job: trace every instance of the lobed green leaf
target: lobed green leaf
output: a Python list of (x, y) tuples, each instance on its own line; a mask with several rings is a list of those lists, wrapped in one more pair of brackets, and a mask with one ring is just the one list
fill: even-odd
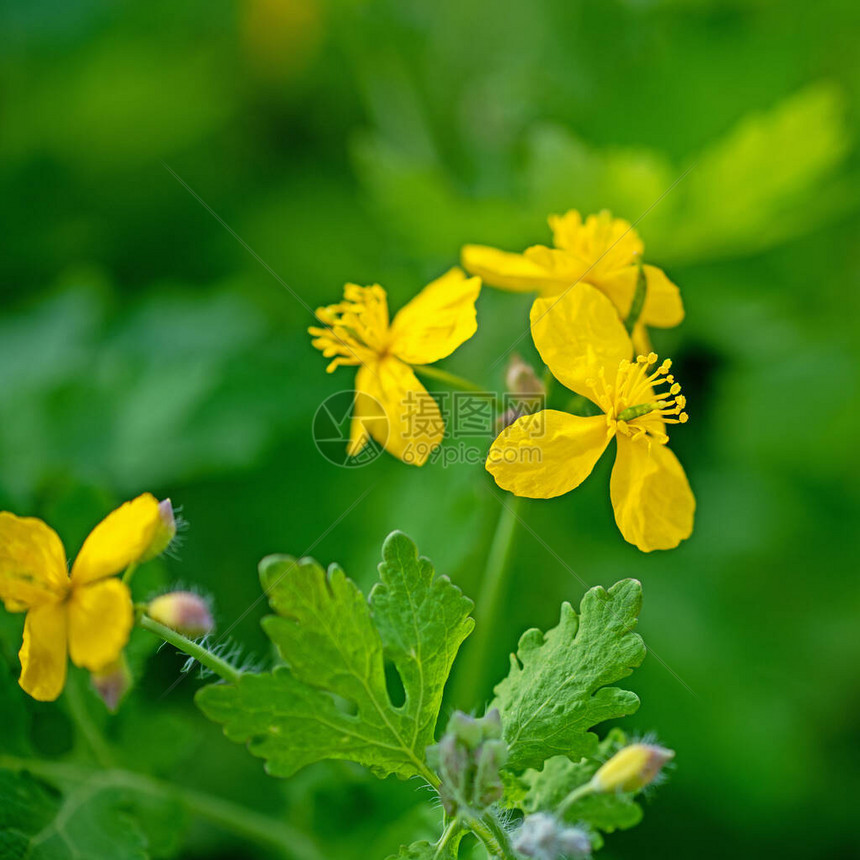
[(634, 632), (641, 604), (641, 584), (628, 578), (606, 590), (601, 587), (591, 588), (583, 598), (579, 616), (569, 603), (562, 604), (560, 624), (545, 634), (536, 629), (529, 630), (521, 637), (516, 655), (511, 655), (511, 672), (495, 689), (496, 697), (491, 705), (500, 710), (509, 749), (508, 768), (515, 772), (528, 768), (540, 768), (548, 757), (563, 755), (575, 761), (595, 753), (598, 739), (589, 729), (602, 721), (631, 714), (638, 708), (639, 700), (635, 694), (609, 685), (629, 675), (644, 660), (645, 648), (640, 636)]
[[(271, 555), (260, 563), (261, 582), (276, 615), (264, 619), (263, 626), (286, 665), (268, 673), (244, 675), (237, 685), (213, 685), (198, 691), (197, 702), (207, 716), (224, 725), (225, 734), (234, 741), (247, 743), (252, 754), (266, 759), (268, 772), (287, 777), (310, 763), (324, 759), (346, 759), (362, 764), (379, 776), (422, 777), (435, 784), (436, 778), (425, 763), (425, 749), (433, 742), (444, 686), (459, 647), (474, 626), (469, 614), (473, 604), (447, 577), (436, 576), (431, 562), (418, 556), (416, 545), (402, 533), (394, 532), (384, 542), (379, 584), (375, 585), (368, 600), (337, 565), (326, 572), (314, 560)], [(393, 705), (386, 683), (385, 662), (389, 659), (398, 671), (405, 691), (405, 702)]]

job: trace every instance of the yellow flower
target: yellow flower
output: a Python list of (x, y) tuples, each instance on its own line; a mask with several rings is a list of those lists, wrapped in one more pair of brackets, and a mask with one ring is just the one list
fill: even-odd
[(117, 661), (128, 640), (133, 621), (133, 610), (129, 588), (113, 576), (146, 555), (162, 524), (158, 501), (151, 494), (144, 494), (113, 511), (87, 537), (69, 573), (64, 549), (56, 532), (39, 519), (0, 512), (0, 596), (9, 612), (26, 612), (23, 641), (19, 655), (22, 668), (19, 684), (33, 699), (55, 701), (65, 685), (68, 656), (76, 665), (97, 673)]
[(551, 409), (520, 418), (498, 436), (490, 450), (486, 465), (499, 486), (521, 497), (552, 498), (574, 489), (588, 476), (613, 437), (617, 439), (617, 452), (609, 490), (617, 524), (624, 538), (643, 551), (672, 548), (692, 533), (695, 500), (682, 467), (667, 445), (666, 425), (686, 422), (685, 401), (679, 385), (669, 373), (670, 360), (658, 364), (654, 353), (632, 360), (632, 343), (612, 304), (601, 292), (581, 282), (560, 297), (536, 299), (531, 311), (531, 334), (545, 364), (560, 383), (597, 404), (603, 414), (584, 418)]
[[(638, 234), (626, 220), (614, 218), (605, 210), (598, 215), (589, 215), (584, 222), (578, 211), (572, 210), (561, 216), (553, 215), (548, 218), (555, 247), (533, 246), (521, 254), (504, 252), (487, 246), (467, 245), (462, 250), (463, 266), (490, 285), (513, 291), (536, 291), (543, 297), (559, 295), (577, 282), (589, 283), (605, 294), (613, 302), (622, 320), (628, 316), (633, 301), (644, 244)], [(643, 265), (648, 288), (635, 337), (637, 344), (644, 333), (642, 326), (673, 327), (683, 320), (684, 312), (679, 290), (658, 267)]]
[(478, 277), (468, 278), (463, 271), (456, 267), (428, 285), (389, 321), (386, 291), (378, 285), (363, 287), (353, 284), (345, 285), (343, 302), (318, 309), (316, 315), (325, 328), (312, 327), (313, 345), (332, 360), (326, 369), (329, 373), (341, 365), (359, 366), (355, 384), (356, 396), (347, 452), (351, 456), (357, 455), (372, 437), (393, 455), (406, 462), (421, 466), (444, 437), (444, 422), (436, 402), (416, 377), (412, 367), (429, 364), (448, 356), (477, 330), (475, 303), (482, 283)]

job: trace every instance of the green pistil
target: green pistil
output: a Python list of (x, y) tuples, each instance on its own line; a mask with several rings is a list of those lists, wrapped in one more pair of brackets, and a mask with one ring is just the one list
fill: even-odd
[(646, 403), (629, 407), (625, 409), (617, 415), (617, 420), (622, 421), (629, 422), (637, 418), (647, 414), (659, 408), (658, 404), (652, 403)]

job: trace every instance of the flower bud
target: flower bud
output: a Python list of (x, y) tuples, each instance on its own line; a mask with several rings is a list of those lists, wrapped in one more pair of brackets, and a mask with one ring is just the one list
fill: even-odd
[(507, 759), (507, 747), (502, 737), (502, 726), (499, 712), (495, 709), (479, 720), (459, 711), (453, 713), (440, 743), (427, 749), (428, 759), (441, 776), (440, 797), (447, 813), (454, 816), (461, 808), (479, 812), (501, 799), (504, 792), (500, 771)]
[(653, 744), (635, 743), (623, 748), (605, 763), (593, 776), (591, 782), (594, 790), (598, 792), (636, 792), (650, 784), (657, 776), (664, 765), (674, 757), (674, 751)]
[(499, 432), (522, 416), (535, 413), (543, 409), (545, 405), (546, 386), (536, 375), (534, 369), (517, 354), (512, 354), (506, 370), (505, 380), (507, 391), (504, 397), (505, 410), (498, 417), (496, 423)]
[(147, 610), (149, 617), (171, 629), (191, 638), (195, 638), (211, 632), (214, 628), (214, 621), (207, 601), (199, 595), (192, 592), (178, 591), (159, 596), (149, 603)]
[(566, 825), (548, 813), (536, 813), (525, 818), (522, 825), (514, 838), (513, 847), (521, 855), (539, 860), (559, 860), (559, 858), (583, 858), (591, 855), (591, 842), (587, 833), (579, 828)]
[(121, 654), (118, 660), (97, 672), (91, 672), (91, 682), (94, 689), (111, 713), (115, 713), (121, 701), (131, 688), (132, 684), (132, 676), (125, 655)]
[(159, 503), (159, 520), (150, 545), (141, 557), (140, 562), (148, 561), (162, 554), (168, 547), (175, 537), (177, 532), (177, 526), (174, 511), (169, 498)]
[(546, 393), (545, 385), (537, 376), (532, 366), (523, 360), (517, 353), (512, 354), (507, 366), (505, 380), (507, 390), (512, 394), (519, 395), (542, 395)]

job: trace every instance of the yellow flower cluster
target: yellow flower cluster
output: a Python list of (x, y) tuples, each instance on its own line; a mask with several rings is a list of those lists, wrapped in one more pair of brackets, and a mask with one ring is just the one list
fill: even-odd
[[(461, 253), (464, 267), (476, 277), (468, 278), (456, 268), (427, 287), (389, 322), (386, 295), (381, 287), (346, 286), (343, 302), (317, 310), (322, 327), (311, 328), (313, 343), (330, 361), (329, 372), (343, 364), (358, 366), (356, 400), (348, 452), (354, 456), (372, 436), (394, 456), (421, 466), (445, 434), (437, 403), (416, 379), (411, 366), (430, 364), (448, 355), (476, 332), (475, 305), (481, 282), (507, 290), (537, 292), (530, 316), (532, 338), (547, 369), (560, 383), (593, 403), (600, 413), (587, 418), (551, 409), (520, 417), (501, 432), (490, 449), (485, 466), (500, 487), (518, 496), (547, 499), (567, 493), (585, 480), (613, 438), (618, 446), (609, 489), (617, 524), (624, 538), (643, 551), (673, 548), (691, 534), (696, 503), (682, 466), (668, 447), (667, 425), (687, 422), (686, 400), (670, 371), (671, 360), (660, 361), (650, 347), (647, 327), (674, 327), (685, 315), (678, 289), (659, 268), (641, 263), (645, 245), (631, 224), (605, 211), (583, 219), (577, 210), (548, 218), (555, 247), (532, 246), (519, 255), (480, 245), (466, 245)], [(417, 407), (438, 419), (433, 433), (414, 429), (406, 418)], [(383, 406), (384, 416), (362, 414), (362, 392)], [(417, 446), (423, 456), (404, 456)]]
[[(660, 268), (642, 263), (644, 244), (632, 225), (605, 212), (584, 218), (575, 210), (548, 218), (555, 247), (532, 246), (519, 255), (480, 245), (466, 245), (461, 253), (464, 267), (476, 277), (469, 279), (457, 268), (428, 286), (389, 322), (386, 295), (381, 287), (346, 286), (343, 302), (317, 310), (322, 327), (310, 328), (314, 345), (330, 359), (329, 372), (343, 364), (359, 366), (348, 454), (357, 454), (371, 436), (398, 458), (421, 466), (445, 434), (438, 406), (413, 373), (412, 366), (432, 363), (450, 354), (476, 331), (475, 308), (481, 281), (506, 290), (538, 292), (530, 316), (532, 338), (547, 368), (559, 382), (593, 403), (601, 413), (588, 418), (550, 409), (521, 417), (501, 432), (491, 447), (485, 465), (499, 486), (521, 497), (544, 498), (560, 496), (581, 484), (614, 438), (618, 449), (609, 488), (616, 520), (623, 537), (643, 551), (672, 548), (691, 534), (696, 503), (682, 466), (668, 447), (667, 425), (687, 422), (686, 400), (670, 371), (671, 360), (662, 361), (651, 351), (647, 328), (679, 325), (685, 315), (679, 291)], [(417, 408), (435, 418), (435, 432), (414, 428), (406, 418)], [(381, 403), (385, 415), (369, 415), (362, 403)], [(421, 457), (405, 455), (419, 449)]]

